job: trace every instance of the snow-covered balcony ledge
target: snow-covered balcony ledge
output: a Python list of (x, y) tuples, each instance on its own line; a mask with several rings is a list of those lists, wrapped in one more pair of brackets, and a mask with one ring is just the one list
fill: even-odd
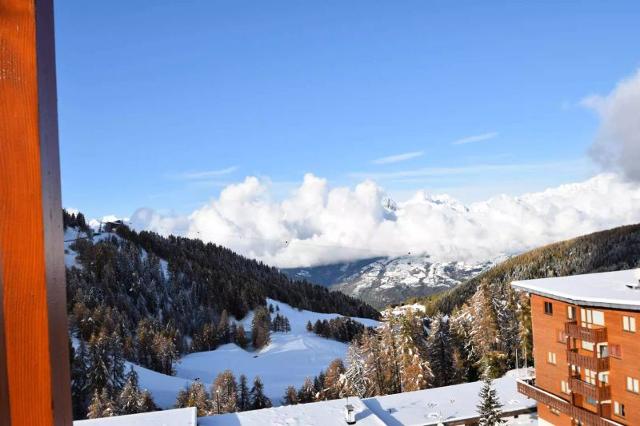
[(175, 409), (145, 413), (87, 420), (74, 421), (73, 426), (197, 426), (197, 413), (196, 408), (182, 408), (180, 409)]

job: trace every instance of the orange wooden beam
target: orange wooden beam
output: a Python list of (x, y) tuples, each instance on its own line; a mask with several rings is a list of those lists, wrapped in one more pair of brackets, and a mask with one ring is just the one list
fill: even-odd
[(0, 424), (5, 425), (4, 415), (11, 425), (71, 425), (70, 388), (61, 206), (56, 95), (53, 14), (52, 0), (1, 0), (0, 5), (0, 280), (2, 303), (0, 311), (0, 339), (4, 336), (4, 346), (0, 340), (0, 361), (5, 364), (0, 370)]

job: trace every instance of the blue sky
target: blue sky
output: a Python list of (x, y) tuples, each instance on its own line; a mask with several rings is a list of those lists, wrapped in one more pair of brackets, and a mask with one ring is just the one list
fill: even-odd
[(62, 0), (56, 2), (56, 30), (60, 134), (64, 204), (84, 211), (90, 217), (113, 213), (124, 217), (143, 206), (166, 212), (188, 213), (216, 195), (226, 185), (252, 175), (271, 179), (275, 196), (287, 194), (308, 171), (328, 179), (331, 185), (352, 185), (371, 177), (400, 200), (418, 189), (449, 193), (467, 202), (502, 193), (516, 194), (585, 179), (598, 171), (586, 155), (599, 124), (596, 114), (578, 104), (587, 95), (610, 92), (619, 80), (635, 72), (640, 64), (637, 42), (640, 38), (640, 2), (561, 2), (293, 1), (123, 1), (97, 2)]

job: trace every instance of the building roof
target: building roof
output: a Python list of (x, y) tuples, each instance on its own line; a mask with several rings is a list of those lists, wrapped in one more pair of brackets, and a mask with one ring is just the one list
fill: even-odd
[[(349, 403), (355, 407), (357, 425), (436, 425), (441, 422), (445, 424), (456, 423), (461, 420), (470, 420), (478, 417), (477, 406), (480, 402), (479, 395), (483, 382), (473, 382), (412, 392), (362, 399), (350, 396)], [(199, 418), (199, 426), (260, 426), (268, 424), (282, 426), (294, 425), (319, 426), (345, 425), (344, 415), (345, 399), (279, 407)], [(503, 405), (502, 409), (505, 416), (511, 416), (535, 409), (536, 401), (518, 393), (516, 383), (517, 371), (512, 371), (502, 378), (494, 380), (494, 386)], [(515, 419), (510, 420), (510, 424), (535, 424), (534, 419), (522, 418), (520, 423)]]
[(183, 408), (138, 414), (109, 417), (87, 420), (78, 420), (73, 422), (73, 426), (197, 426), (197, 413), (195, 408)]
[[(569, 276), (517, 281), (512, 282), (512, 286), (517, 289), (579, 305), (640, 311), (640, 268), (620, 271), (586, 274)], [(631, 288), (635, 285), (639, 288)]]
[[(266, 425), (279, 426), (299, 425), (312, 426), (322, 426), (345, 425), (345, 415), (344, 411), (346, 403), (345, 399), (277, 407), (258, 410), (202, 417), (198, 419), (200, 426), (262, 426)], [(377, 417), (359, 398), (353, 397), (349, 399), (349, 404), (353, 405), (358, 426), (385, 426), (384, 422)]]
[[(483, 385), (482, 381), (469, 383), (376, 397), (362, 400), (386, 425), (436, 425), (440, 423), (449, 424), (476, 419), (478, 415), (477, 406), (480, 402), (479, 393)], [(505, 415), (514, 415), (536, 408), (536, 402), (517, 392), (516, 378), (518, 371), (511, 371), (505, 376), (492, 382), (503, 405), (502, 410)]]

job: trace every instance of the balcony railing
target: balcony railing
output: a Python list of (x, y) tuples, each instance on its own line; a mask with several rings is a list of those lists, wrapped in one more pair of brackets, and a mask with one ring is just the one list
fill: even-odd
[(610, 363), (608, 357), (597, 358), (593, 356), (588, 356), (579, 354), (577, 349), (573, 349), (571, 350), (567, 350), (567, 362), (574, 365), (590, 369), (590, 370), (598, 372), (608, 371)]
[(597, 414), (576, 406), (539, 388), (532, 384), (527, 383), (523, 381), (518, 381), (517, 386), (518, 392), (525, 395), (566, 415), (576, 420), (579, 420), (583, 425), (590, 426), (624, 426), (619, 423), (613, 421), (599, 416)]
[(589, 328), (578, 325), (576, 321), (573, 321), (565, 323), (565, 332), (569, 337), (574, 338), (593, 343), (602, 343), (607, 341), (607, 331), (605, 327)]
[(608, 385), (602, 384), (598, 386), (588, 383), (573, 376), (570, 380), (570, 387), (572, 392), (582, 395), (587, 398), (597, 401), (602, 401), (609, 400), (611, 396), (610, 386)]

